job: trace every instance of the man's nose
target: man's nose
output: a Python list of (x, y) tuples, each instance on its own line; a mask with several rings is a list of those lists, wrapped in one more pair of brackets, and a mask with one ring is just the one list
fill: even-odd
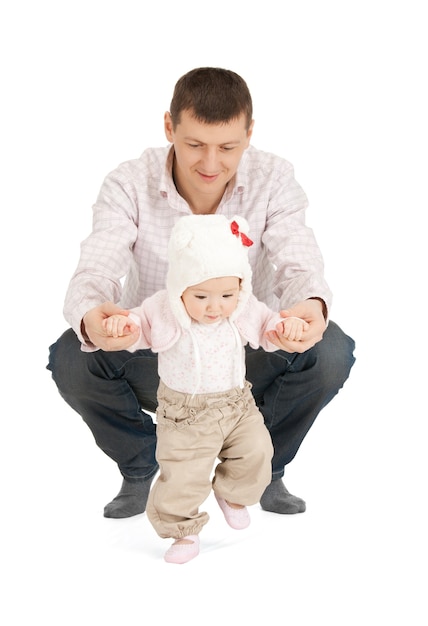
[(203, 163), (204, 169), (206, 174), (216, 173), (218, 168), (218, 155), (216, 147), (206, 147), (203, 156)]

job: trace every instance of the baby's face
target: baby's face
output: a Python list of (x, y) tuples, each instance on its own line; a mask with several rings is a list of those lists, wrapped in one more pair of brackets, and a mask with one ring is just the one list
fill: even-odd
[(182, 300), (189, 316), (194, 320), (200, 323), (211, 324), (229, 317), (237, 307), (240, 290), (240, 278), (231, 276), (210, 279), (199, 284), (188, 287), (182, 294)]

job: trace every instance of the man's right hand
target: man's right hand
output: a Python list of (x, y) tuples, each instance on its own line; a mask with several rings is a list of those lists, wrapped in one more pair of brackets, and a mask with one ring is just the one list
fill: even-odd
[(134, 332), (130, 332), (119, 337), (114, 337), (108, 336), (103, 326), (103, 320), (108, 317), (115, 314), (128, 315), (128, 311), (119, 307), (115, 304), (111, 302), (106, 302), (88, 311), (83, 317), (81, 328), (83, 336), (92, 344), (96, 347), (106, 351), (114, 351), (125, 350), (135, 343), (138, 339), (140, 332), (138, 328)]

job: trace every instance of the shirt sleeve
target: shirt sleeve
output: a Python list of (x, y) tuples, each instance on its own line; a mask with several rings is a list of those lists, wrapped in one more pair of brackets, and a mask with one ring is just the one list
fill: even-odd
[(106, 177), (93, 209), (93, 225), (91, 234), (81, 244), (81, 252), (79, 262), (69, 284), (64, 303), (64, 315), (83, 344), (85, 340), (81, 333), (81, 320), (88, 310), (106, 301), (120, 302), (122, 291), (121, 279), (128, 273), (132, 260), (132, 248), (136, 240), (138, 227), (137, 209), (132, 186), (117, 170)]
[(294, 169), (290, 163), (282, 161), (275, 174), (272, 181), (271, 194), (264, 233), (262, 238), (267, 251), (268, 257), (275, 269), (274, 280), (274, 293), (279, 299), (282, 308), (288, 308), (300, 301), (314, 297), (318, 297), (324, 300), (328, 311), (331, 305), (332, 295), (324, 276), (324, 263), (322, 255), (312, 229), (306, 223), (306, 212), (308, 201), (305, 193), (294, 177)]

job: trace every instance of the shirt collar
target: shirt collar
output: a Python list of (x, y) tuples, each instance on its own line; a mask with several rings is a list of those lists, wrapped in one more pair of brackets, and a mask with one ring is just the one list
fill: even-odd
[(164, 169), (160, 180), (160, 184), (159, 191), (162, 197), (171, 197), (175, 194), (177, 194), (177, 191), (173, 181), (172, 172), (172, 167), (174, 155), (174, 148), (172, 144), (171, 144), (168, 151)]

